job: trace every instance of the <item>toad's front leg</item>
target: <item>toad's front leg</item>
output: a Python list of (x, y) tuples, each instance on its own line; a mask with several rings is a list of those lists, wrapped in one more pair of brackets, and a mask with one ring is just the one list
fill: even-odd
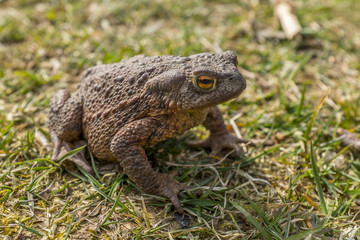
[(239, 138), (229, 133), (226, 127), (221, 113), (218, 107), (212, 107), (209, 112), (203, 124), (210, 132), (210, 136), (206, 139), (198, 141), (197, 140), (191, 141), (188, 144), (193, 147), (198, 147), (211, 148), (211, 155), (216, 155), (225, 148), (234, 149), (239, 157), (242, 157), (242, 152), (238, 144), (241, 143), (252, 143), (248, 140)]
[(148, 193), (158, 195), (169, 198), (179, 213), (183, 214), (183, 208), (182, 208), (177, 194), (186, 187), (177, 181), (169, 174), (155, 172), (150, 165), (146, 156), (143, 148), (151, 138), (152, 143), (163, 140), (164, 139), (158, 138), (160, 124), (155, 120), (150, 118), (146, 118), (128, 124), (121, 128), (117, 134), (116, 134), (111, 143), (111, 151), (120, 163), (121, 166), (128, 175), (130, 179), (134, 181), (141, 189)]

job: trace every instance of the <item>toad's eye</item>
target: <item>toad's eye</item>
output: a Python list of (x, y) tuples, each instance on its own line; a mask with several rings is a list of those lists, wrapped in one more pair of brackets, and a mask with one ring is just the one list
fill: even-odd
[(193, 80), (193, 84), (200, 90), (210, 90), (214, 89), (216, 81), (216, 79), (210, 76), (198, 76), (200, 77), (195, 77)]

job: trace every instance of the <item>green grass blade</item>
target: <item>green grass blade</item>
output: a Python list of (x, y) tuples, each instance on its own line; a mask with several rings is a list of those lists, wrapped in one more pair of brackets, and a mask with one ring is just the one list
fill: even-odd
[(315, 182), (317, 190), (321, 208), (322, 212), (327, 215), (327, 209), (325, 201), (321, 184), (320, 179), (319, 170), (317, 164), (317, 162), (313, 145), (311, 142), (311, 162), (313, 170)]
[(71, 170), (66, 169), (67, 172), (72, 175), (79, 179), (80, 179), (85, 182), (89, 182), (89, 179), (80, 174), (79, 174), (75, 172), (69, 171)]
[(38, 231), (32, 228), (28, 227), (25, 225), (19, 222), (19, 224), (18, 222), (19, 226), (28, 231), (29, 231), (38, 236), (41, 237), (44, 235), (42, 234)]
[(28, 130), (27, 133), (27, 142), (28, 146), (32, 146), (32, 145), (34, 141), (35, 135), (35, 131), (32, 131)]
[(91, 186), (102, 196), (111, 202), (114, 203), (114, 200), (111, 198), (97, 187), (91, 180), (90, 182)]
[(62, 217), (69, 203), (69, 199), (68, 199), (64, 206), (62, 208), (57, 217), (58, 218)]
[(171, 223), (167, 223), (165, 224), (160, 226), (152, 229), (148, 231), (150, 232), (148, 233), (152, 233), (157, 231), (160, 230), (160, 229), (165, 227), (169, 225)]
[(89, 151), (90, 158), (91, 160), (91, 164), (96, 177), (97, 177), (97, 179), (101, 180), (101, 178), (99, 174), (95, 165), (95, 161), (92, 153)]
[(205, 207), (216, 207), (214, 206), (218, 205), (222, 206), (223, 202), (217, 201), (206, 199), (191, 199), (187, 200), (183, 200), (182, 202), (187, 204), (188, 205), (198, 206)]
[(269, 154), (273, 152), (276, 152), (280, 147), (281, 149), (282, 145), (278, 145), (274, 147), (273, 147), (269, 149), (268, 149), (260, 154), (241, 163), (240, 166), (241, 168), (249, 165), (254, 161), (259, 158), (265, 155)]
[(308, 124), (307, 125), (306, 129), (304, 133), (304, 137), (306, 141), (309, 141), (309, 138), (312, 128), (313, 125), (317, 115), (321, 108), (328, 94), (328, 91), (326, 91), (320, 102), (317, 106)]
[(114, 203), (114, 200), (102, 191), (101, 192), (100, 187), (102, 187), (102, 184), (96, 180), (96, 178), (91, 175), (91, 174), (86, 171), (81, 167), (77, 165), (77, 166), (82, 173), (88, 178), (89, 182), (94, 189), (102, 196), (111, 202)]
[(249, 202), (252, 207), (257, 213), (265, 223), (267, 225), (271, 224), (270, 223), (269, 219), (266, 216), (263, 211), (258, 208), (258, 207), (251, 199), (246, 192), (242, 189), (241, 189), (243, 194)]
[(312, 53), (308, 53), (300, 62), (296, 67), (291, 73), (289, 77), (290, 80), (294, 80), (296, 76), (303, 68), (309, 61), (313, 55)]
[(302, 240), (309, 236), (310, 235), (316, 233), (320, 231), (325, 227), (321, 226), (319, 227), (318, 227), (302, 232), (296, 234), (284, 239), (285, 240)]
[(291, 216), (290, 212), (287, 212), (287, 220), (286, 224), (285, 233), (284, 237), (287, 238), (289, 235), (291, 224), (290, 226), (291, 220)]
[(64, 240), (67, 240), (69, 236), (70, 232), (71, 231), (74, 218), (74, 214), (73, 213), (71, 220), (66, 234), (64, 238)]
[(76, 164), (77, 168), (78, 167), (82, 174), (83, 174), (87, 177), (89, 181), (99, 188), (100, 187), (102, 187), (102, 184), (94, 177), (84, 169), (80, 166)]
[(341, 151), (334, 156), (328, 160), (326, 161), (328, 162), (332, 162), (332, 161), (340, 156), (346, 151), (353, 146), (351, 145), (347, 145), (349, 146), (344, 147)]
[(240, 233), (242, 234), (243, 233), (240, 227), (231, 213), (229, 213), (229, 215), (233, 222), (236, 228), (239, 232)]
[[(350, 175), (341, 171), (334, 171), (337, 173), (356, 182), (360, 183), (360, 179)], [(345, 193), (345, 190), (344, 191)]]
[(280, 96), (279, 96), (281, 104), (283, 105), (286, 103), (287, 103), (286, 99), (286, 94), (285, 94), (290, 85), (291, 81), (293, 81), (297, 75), (303, 68), (307, 62), (311, 59), (312, 55), (312, 54), (308, 53), (310, 54), (306, 54), (291, 72), (287, 78), (285, 80), (282, 85), (282, 91), (280, 92)]
[(248, 212), (243, 208), (236, 203), (234, 202), (230, 202), (233, 206), (243, 214), (255, 227), (265, 239), (272, 239), (272, 237), (265, 228), (263, 228), (257, 220)]
[(118, 187), (124, 180), (123, 178), (125, 174), (125, 172), (124, 172), (112, 183), (109, 193), (109, 195), (111, 198)]
[(59, 166), (59, 164), (53, 161), (48, 158), (36, 158), (38, 159), (29, 160), (18, 162), (11, 163), (11, 165), (18, 165), (29, 164), (37, 162), (41, 162), (44, 161), (49, 163), (55, 166)]
[(351, 204), (360, 194), (360, 189), (357, 189), (356, 191), (346, 203), (343, 210), (342, 211), (342, 215), (344, 215), (346, 211), (347, 211)]
[(83, 146), (70, 151), (60, 158), (58, 162), (60, 164), (65, 160), (70, 157), (78, 153), (84, 149), (85, 147), (86, 149), (86, 145)]
[(113, 205), (113, 206), (110, 211), (108, 215), (106, 216), (101, 225), (104, 226), (104, 224), (106, 224), (108, 220), (109, 220), (116, 208), (119, 204), (118, 204), (120, 196), (121, 196), (121, 192), (120, 192), (117, 197)]
[(338, 216), (338, 215), (340, 212), (341, 211), (346, 207), (346, 203), (344, 202), (340, 202), (340, 203), (337, 207), (332, 213), (331, 216), (334, 217)]
[(8, 186), (0, 186), (0, 189), (4, 189), (3, 192), (5, 192), (4, 197), (2, 197), (0, 198), (0, 202), (5, 202), (11, 195), (13, 191), (13, 188), (12, 188)]
[(30, 184), (27, 189), (28, 192), (33, 192), (36, 188), (40, 181), (47, 175), (56, 171), (56, 167), (53, 167), (48, 170), (44, 172), (34, 179)]
[(297, 109), (297, 114), (296, 112), (297, 118), (300, 118), (302, 109), (303, 109), (304, 101), (305, 99), (306, 85), (305, 85), (301, 93), (301, 99), (299, 105)]

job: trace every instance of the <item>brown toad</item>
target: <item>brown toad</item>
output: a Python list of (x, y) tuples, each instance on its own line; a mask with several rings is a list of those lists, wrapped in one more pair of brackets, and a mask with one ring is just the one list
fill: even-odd
[(204, 53), (193, 55), (188, 57), (176, 56), (161, 56), (149, 57), (140, 55), (117, 63), (90, 68), (86, 71), (78, 89), (72, 96), (65, 90), (60, 90), (51, 100), (49, 117), (51, 138), (54, 143), (53, 159), (57, 160), (61, 147), (70, 150), (75, 147), (71, 143), (82, 138), (87, 142), (88, 149), (100, 160), (107, 161), (118, 161), (123, 169), (136, 184), (147, 193), (155, 194), (169, 198), (179, 212), (184, 213), (178, 198), (178, 192), (185, 188), (168, 174), (155, 172), (151, 167), (144, 152), (144, 148), (180, 134), (189, 129), (199, 124), (203, 124), (210, 132), (210, 137), (202, 141), (193, 141), (191, 145), (201, 147), (208, 147), (212, 149), (212, 154), (217, 154), (224, 148), (233, 148), (239, 152), (238, 143), (245, 141), (230, 134), (225, 127), (221, 113), (216, 105), (236, 97), (246, 88), (246, 82), (237, 69), (237, 57), (231, 50), (220, 54)]

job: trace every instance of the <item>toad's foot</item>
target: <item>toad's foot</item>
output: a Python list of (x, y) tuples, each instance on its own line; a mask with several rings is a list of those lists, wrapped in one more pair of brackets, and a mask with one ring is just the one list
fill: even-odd
[(156, 194), (165, 197), (169, 198), (177, 211), (181, 214), (185, 213), (178, 198), (178, 194), (180, 191), (188, 189), (184, 184), (178, 182), (178, 181), (173, 178), (177, 173), (178, 172), (173, 172), (171, 173), (157, 173), (158, 179), (159, 177), (160, 187), (156, 190)]
[(247, 143), (251, 144), (251, 141), (249, 140), (239, 138), (229, 133), (224, 133), (226, 134), (218, 134), (220, 135), (211, 134), (207, 139), (201, 140), (195, 140), (188, 142), (188, 145), (192, 147), (208, 148), (212, 149), (210, 155), (216, 155), (220, 153), (223, 149), (233, 149), (235, 150), (237, 155), (241, 158), (243, 156), (243, 152), (239, 146), (238, 144), (241, 143)]
[[(51, 161), (58, 162), (61, 158), (63, 156), (69, 152), (75, 149), (86, 145), (86, 142), (81, 140), (75, 141), (72, 143), (64, 141), (58, 138), (58, 137), (54, 132), (50, 133), (51, 137), (52, 140), (54, 144), (54, 148)], [(85, 153), (84, 148), (83, 150), (67, 158), (67, 160), (76, 164), (81, 167), (88, 172), (92, 174), (94, 174), (93, 170), (90, 164), (85, 158), (84, 151)]]

